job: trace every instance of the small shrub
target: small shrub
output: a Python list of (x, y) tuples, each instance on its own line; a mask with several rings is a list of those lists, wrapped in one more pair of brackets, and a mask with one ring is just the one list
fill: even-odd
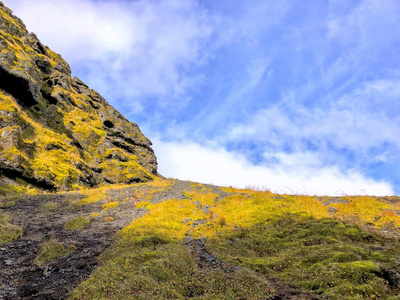
[(219, 224), (217, 225), (224, 226), (226, 225), (226, 221), (224, 217), (219, 217), (217, 223)]
[(16, 205), (16, 202), (14, 201), (7, 201), (5, 204), (6, 207), (11, 207)]
[(93, 214), (92, 212), (90, 216), (93, 218), (96, 218), (102, 214), (103, 213), (98, 212), (94, 212)]
[(90, 222), (86, 217), (78, 217), (76, 218), (71, 220), (67, 222), (64, 226), (64, 228), (71, 231), (75, 230), (82, 229), (87, 226)]
[(67, 197), (67, 198), (63, 200), (62, 205), (66, 207), (68, 211), (74, 211), (80, 209), (80, 201), (78, 201), (72, 197)]
[(103, 204), (102, 208), (104, 209), (102, 210), (108, 210), (114, 208), (118, 206), (118, 202), (108, 202), (104, 204)]
[(0, 198), (0, 208), (7, 208), (12, 207), (16, 205), (16, 202), (14, 201), (2, 201)]
[(114, 221), (114, 218), (109, 216), (110, 217), (105, 217), (105, 221), (110, 222)]

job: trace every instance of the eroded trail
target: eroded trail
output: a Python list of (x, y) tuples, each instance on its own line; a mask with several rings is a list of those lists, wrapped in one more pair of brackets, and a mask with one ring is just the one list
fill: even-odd
[[(91, 204), (82, 205), (78, 204), (85, 196), (78, 193), (54, 194), (35, 196), (28, 196), (15, 200), (15, 205), (2, 210), (12, 216), (13, 224), (22, 226), (24, 234), (21, 238), (0, 247), (0, 299), (65, 299), (70, 291), (89, 276), (98, 263), (98, 257), (111, 244), (116, 233), (135, 219), (144, 214), (145, 210), (135, 208), (135, 204), (142, 198), (151, 195), (151, 199), (147, 200), (155, 203), (174, 198), (182, 198), (184, 189), (188, 189), (189, 183), (181, 182), (176, 182), (169, 189), (140, 185), (108, 190), (102, 200)], [(71, 254), (42, 266), (35, 265), (35, 259), (42, 244), (51, 239), (55, 239), (66, 247), (73, 249)], [(90, 221), (85, 227), (74, 230), (69, 230), (64, 226), (69, 222), (83, 217)], [(103, 205), (109, 202), (118, 203), (117, 207), (104, 210)]]

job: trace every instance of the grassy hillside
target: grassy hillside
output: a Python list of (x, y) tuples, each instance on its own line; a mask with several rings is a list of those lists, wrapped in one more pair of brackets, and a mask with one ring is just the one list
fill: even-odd
[(26, 196), (3, 198), (0, 202), (0, 266), (3, 271), (0, 277), (0, 293), (19, 299), (37, 298), (78, 299), (399, 299), (400, 288), (399, 197), (315, 197), (295, 195), (278, 195), (270, 192), (217, 187), (169, 179), (131, 185), (115, 185), (75, 192), (37, 195), (38, 191), (26, 187), (17, 192)]
[(295, 299), (400, 299), (396, 296), (400, 291), (400, 245), (398, 238), (400, 219), (398, 198), (354, 197), (331, 198), (273, 194), (269, 192), (212, 187), (193, 183), (184, 193), (183, 199), (171, 199), (161, 202), (153, 201), (152, 194), (137, 198), (136, 209), (145, 210), (145, 214), (120, 231), (117, 240), (100, 258), (100, 267), (71, 294), (71, 299), (283, 299), (287, 297)]

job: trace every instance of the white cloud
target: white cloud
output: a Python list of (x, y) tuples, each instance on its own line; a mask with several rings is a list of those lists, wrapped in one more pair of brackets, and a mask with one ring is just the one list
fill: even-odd
[(198, 81), (198, 76), (184, 76), (182, 71), (193, 65), (201, 64), (207, 56), (201, 44), (210, 37), (212, 30), (211, 22), (206, 13), (193, 1), (162, 0), (158, 1), (101, 1), (79, 0), (62, 1), (40, 0), (31, 1), (27, 0), (16, 1), (6, 0), (5, 4), (10, 6), (16, 15), (22, 18), (30, 31), (34, 31), (43, 42), (59, 53), (71, 64), (73, 73), (83, 74), (88, 84), (99, 91), (111, 102), (121, 98), (133, 111), (142, 109), (141, 103), (128, 103), (132, 101), (138, 101), (139, 97), (179, 96), (185, 99), (185, 91)]
[(393, 189), (390, 184), (365, 177), (356, 171), (352, 170), (345, 172), (336, 167), (323, 167), (322, 162), (318, 162), (318, 157), (310, 153), (296, 154), (292, 156), (285, 154), (278, 154), (274, 156), (281, 158), (281, 162), (273, 167), (254, 165), (241, 155), (229, 152), (223, 148), (214, 148), (188, 141), (182, 142), (164, 142), (158, 139), (153, 139), (155, 149), (157, 154), (160, 167), (159, 172), (165, 176), (225, 186), (244, 187), (248, 186), (257, 187), (280, 193), (291, 193), (317, 195), (393, 195)]
[(396, 117), (400, 113), (400, 109), (397, 104), (400, 97), (400, 79), (396, 78), (382, 79), (367, 82), (354, 90), (331, 102), (329, 109), (317, 107), (307, 107), (300, 103), (290, 101), (289, 105), (283, 101), (270, 108), (259, 110), (245, 122), (232, 128), (226, 140), (248, 140), (267, 141), (279, 148), (288, 141), (292, 142), (293, 146), (299, 146), (304, 139), (323, 146), (328, 142), (339, 148), (345, 148), (353, 150), (366, 150), (372, 147), (379, 147), (385, 144), (390, 144), (400, 149), (400, 120)]
[[(96, 5), (88, 1), (48, 1), (44, 0), (30, 1), (9, 1), (5, 0), (5, 4), (11, 6), (17, 16), (21, 17), (29, 30), (35, 32), (44, 43), (48, 43), (51, 48), (70, 58), (75, 59), (85, 58), (95, 60), (101, 59), (104, 54), (111, 52), (122, 52), (127, 50), (130, 44), (141, 40), (140, 31), (136, 28), (134, 20), (130, 20), (129, 15), (118, 6), (111, 5), (107, 2), (98, 2)], [(128, 24), (133, 26), (129, 29)]]

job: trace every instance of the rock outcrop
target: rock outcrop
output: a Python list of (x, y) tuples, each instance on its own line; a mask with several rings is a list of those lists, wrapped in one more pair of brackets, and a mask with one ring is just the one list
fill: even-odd
[(46, 189), (70, 190), (80, 186), (95, 186), (105, 183), (127, 183), (148, 181), (157, 176), (157, 162), (149, 139), (144, 136), (137, 125), (129, 121), (105, 101), (102, 96), (77, 78), (71, 78), (70, 66), (57, 54), (41, 43), (33, 33), (29, 33), (21, 20), (12, 15), (12, 11), (0, 3), (0, 172), (1, 176), (24, 181)]

